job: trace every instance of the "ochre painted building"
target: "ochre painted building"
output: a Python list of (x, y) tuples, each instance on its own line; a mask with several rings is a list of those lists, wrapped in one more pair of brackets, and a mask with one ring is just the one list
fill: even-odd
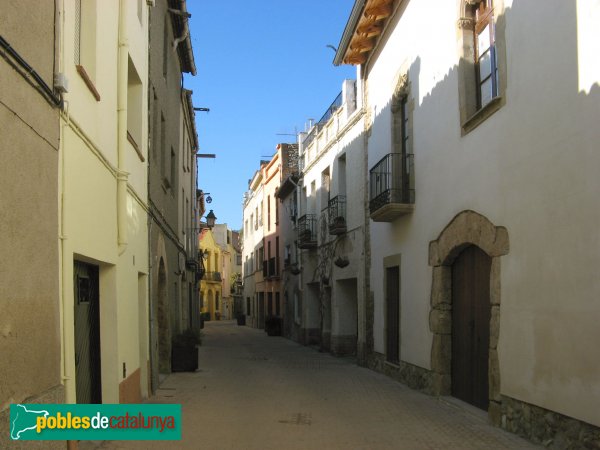
[(212, 230), (208, 228), (203, 228), (200, 233), (199, 244), (200, 253), (203, 255), (205, 271), (200, 284), (201, 311), (208, 314), (210, 320), (219, 320), (221, 317), (223, 275), (222, 277), (223, 256), (221, 248), (216, 242)]

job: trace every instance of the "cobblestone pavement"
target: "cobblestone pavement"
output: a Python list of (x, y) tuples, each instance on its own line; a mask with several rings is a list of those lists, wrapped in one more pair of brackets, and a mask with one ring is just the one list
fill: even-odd
[(80, 449), (105, 448), (127, 449), (131, 448), (248, 449), (363, 449), (367, 450), (392, 449), (528, 449), (539, 448), (516, 436), (489, 425), (484, 413), (455, 401), (434, 398), (412, 390), (378, 373), (356, 366), (352, 360), (334, 357), (300, 345), (281, 337), (269, 337), (262, 331), (224, 321), (206, 323), (203, 344), (199, 351), (200, 367), (196, 373), (172, 374), (164, 382), (151, 403), (182, 403), (183, 425), (183, 440), (178, 442), (125, 442), (81, 443)]

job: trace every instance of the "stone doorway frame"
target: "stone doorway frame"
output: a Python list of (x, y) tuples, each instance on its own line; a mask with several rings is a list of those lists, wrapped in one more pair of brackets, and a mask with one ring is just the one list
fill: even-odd
[(490, 288), (491, 315), (490, 322), (490, 342), (488, 367), (489, 387), (489, 402), (488, 413), (491, 417), (501, 406), (499, 364), (497, 349), (500, 320), (500, 257), (509, 253), (509, 237), (505, 227), (495, 225), (483, 215), (471, 210), (465, 210), (456, 215), (442, 231), (437, 239), (429, 243), (429, 265), (433, 267), (430, 306), (429, 324), (433, 337), (431, 350), (432, 394), (440, 396), (451, 395), (451, 376), (452, 300), (452, 265), (457, 256), (468, 246), (475, 245), (491, 257)]

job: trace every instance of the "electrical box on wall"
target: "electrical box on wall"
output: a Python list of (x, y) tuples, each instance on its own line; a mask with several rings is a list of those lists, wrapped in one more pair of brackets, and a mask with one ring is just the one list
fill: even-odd
[(54, 77), (54, 87), (57, 92), (62, 93), (67, 93), (68, 91), (68, 80), (65, 74), (63, 73), (56, 73)]

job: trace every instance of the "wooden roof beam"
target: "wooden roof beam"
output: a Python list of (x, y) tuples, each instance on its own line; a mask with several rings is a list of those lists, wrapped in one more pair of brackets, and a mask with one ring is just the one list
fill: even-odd
[(387, 1), (382, 3), (378, 2), (369, 3), (365, 8), (364, 13), (364, 17), (368, 19), (375, 20), (382, 20), (391, 16), (393, 10), (391, 1)]
[(370, 37), (361, 36), (355, 35), (352, 40), (349, 48), (351, 52), (356, 52), (360, 53), (369, 51), (374, 48), (374, 39)]
[(367, 58), (367, 54), (365, 53), (359, 53), (349, 52), (343, 61), (345, 64), (356, 65), (364, 64), (366, 62)]
[(356, 29), (356, 33), (363, 36), (370, 37), (380, 35), (383, 29), (383, 23), (380, 21), (368, 20), (364, 20), (366, 21), (360, 23)]

